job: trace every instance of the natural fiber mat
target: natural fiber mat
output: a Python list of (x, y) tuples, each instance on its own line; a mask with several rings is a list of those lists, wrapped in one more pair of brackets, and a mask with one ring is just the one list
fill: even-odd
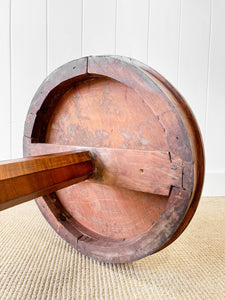
[(98, 262), (82, 255), (72, 248), (55, 233), (43, 217), (33, 201), (1, 212), (0, 217), (0, 299), (60, 299), (176, 299), (225, 299), (225, 252), (224, 248), (225, 236), (225, 198), (205, 198), (200, 201), (200, 206), (191, 223), (179, 239), (163, 251), (133, 263), (125, 264), (107, 264)]

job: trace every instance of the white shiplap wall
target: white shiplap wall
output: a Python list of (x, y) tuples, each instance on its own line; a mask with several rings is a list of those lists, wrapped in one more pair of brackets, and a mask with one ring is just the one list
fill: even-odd
[(59, 66), (73, 59), (83, 56), (101, 54), (118, 54), (132, 57), (150, 65), (165, 76), (184, 96), (192, 108), (197, 118), (204, 138), (206, 153), (206, 178), (204, 190), (204, 195), (225, 195), (225, 98), (223, 90), (225, 79), (225, 0), (219, 0), (82, 0), (1, 0), (0, 5), (0, 78), (1, 91), (0, 106), (0, 135), (1, 139), (0, 160), (22, 156), (22, 139), (24, 122), (27, 111), (33, 95), (40, 84), (47, 74)]

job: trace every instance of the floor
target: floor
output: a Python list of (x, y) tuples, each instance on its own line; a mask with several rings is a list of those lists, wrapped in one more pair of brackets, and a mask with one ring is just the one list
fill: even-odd
[(158, 253), (133, 263), (125, 264), (107, 264), (98, 262), (82, 255), (72, 248), (55, 233), (40, 213), (34, 201), (29, 202), (7, 210), (0, 212), (0, 300), (15, 299), (52, 299), (56, 300), (71, 299), (184, 299), (225, 299), (225, 196), (215, 198), (205, 198), (201, 199), (199, 207), (192, 221), (180, 238), (167, 248)]

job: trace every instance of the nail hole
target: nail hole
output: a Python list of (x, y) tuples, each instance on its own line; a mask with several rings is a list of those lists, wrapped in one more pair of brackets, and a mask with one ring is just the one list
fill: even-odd
[(66, 221), (66, 218), (61, 212), (59, 218), (61, 221)]
[(140, 174), (143, 174), (144, 173), (144, 169), (139, 169)]

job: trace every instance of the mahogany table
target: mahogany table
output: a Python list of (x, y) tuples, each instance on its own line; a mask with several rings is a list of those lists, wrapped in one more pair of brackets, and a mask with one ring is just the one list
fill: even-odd
[(0, 209), (4, 209), (23, 202), (36, 198), (36, 202), (45, 218), (60, 236), (82, 253), (96, 259), (106, 262), (130, 262), (144, 257), (160, 250), (172, 243), (185, 229), (195, 212), (201, 195), (204, 173), (204, 157), (202, 139), (195, 118), (184, 99), (166, 79), (149, 67), (133, 59), (116, 56), (90, 56), (69, 62), (57, 69), (46, 78), (37, 91), (33, 99), (26, 119), (24, 133), (24, 158), (0, 163)]

